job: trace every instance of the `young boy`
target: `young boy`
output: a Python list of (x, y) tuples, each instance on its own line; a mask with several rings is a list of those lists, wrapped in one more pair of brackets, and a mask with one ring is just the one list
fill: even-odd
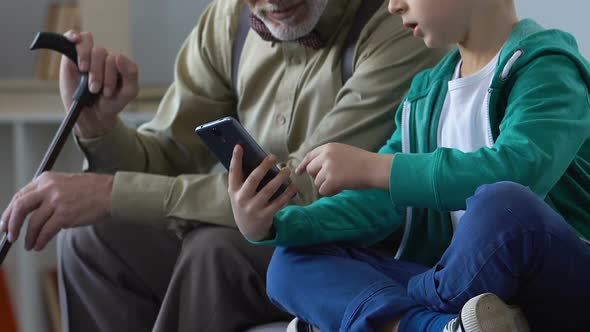
[[(278, 246), (268, 272), (267, 291), (275, 303), (301, 319), (291, 323), (291, 330), (311, 330), (305, 321), (323, 331), (529, 331), (587, 331), (590, 318), (586, 303), (590, 297), (590, 247), (584, 239), (590, 239), (590, 140), (589, 65), (579, 54), (574, 38), (565, 32), (544, 29), (531, 20), (518, 21), (513, 0), (389, 0), (389, 11), (400, 15), (409, 28), (432, 48), (456, 42), (456, 48), (435, 68), (417, 75), (396, 118), (397, 130), (378, 154), (339, 144), (324, 145), (308, 153), (295, 172), (312, 174), (321, 194), (328, 196), (306, 207), (290, 207), (280, 210), (297, 189), (291, 187), (275, 201), (268, 200), (290, 173), (285, 169), (261, 191), (255, 191), (262, 177), (275, 162), (275, 157), (269, 157), (244, 181), (241, 169), (242, 148), (236, 146), (229, 181), (229, 191), (237, 225), (245, 236), (254, 242)], [(405, 232), (395, 258), (368, 247), (402, 228)]]

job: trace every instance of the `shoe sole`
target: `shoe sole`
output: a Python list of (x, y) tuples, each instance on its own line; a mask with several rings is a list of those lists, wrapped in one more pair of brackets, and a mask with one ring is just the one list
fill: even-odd
[(464, 332), (509, 332), (513, 331), (520, 332), (529, 332), (528, 325), (520, 308), (511, 307), (506, 304), (498, 297), (494, 294), (490, 293), (485, 293), (471, 299), (465, 304), (461, 312), (461, 319)]

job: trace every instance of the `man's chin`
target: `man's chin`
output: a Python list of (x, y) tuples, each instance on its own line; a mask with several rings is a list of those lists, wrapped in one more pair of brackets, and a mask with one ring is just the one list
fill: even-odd
[(290, 41), (298, 39), (313, 30), (313, 27), (309, 27), (310, 24), (306, 24), (306, 22), (297, 23), (294, 21), (287, 20), (283, 20), (279, 22), (273, 21), (266, 19), (265, 23), (272, 34), (276, 39), (283, 41)]

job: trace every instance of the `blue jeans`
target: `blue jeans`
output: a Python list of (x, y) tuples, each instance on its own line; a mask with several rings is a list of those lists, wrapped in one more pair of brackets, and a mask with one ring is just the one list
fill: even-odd
[(508, 303), (521, 305), (532, 331), (590, 331), (590, 248), (560, 216), (527, 188), (511, 182), (502, 182), (481, 186), (467, 202), (467, 209), (458, 226), (450, 245), (438, 263), (430, 268), (379, 254), (372, 250), (333, 245), (305, 247), (277, 248), (268, 271), (267, 292), (273, 302), (281, 308), (299, 317), (324, 331), (372, 331), (383, 324), (401, 316), (410, 309), (423, 307), (435, 312), (456, 314), (469, 299), (481, 293), (492, 292)]

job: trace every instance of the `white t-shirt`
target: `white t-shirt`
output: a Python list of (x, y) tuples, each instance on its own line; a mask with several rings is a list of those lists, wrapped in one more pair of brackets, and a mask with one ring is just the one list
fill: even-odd
[[(448, 82), (448, 90), (439, 122), (437, 137), (438, 146), (457, 149), (466, 153), (475, 151), (483, 147), (492, 147), (494, 143), (491, 131), (489, 117), (489, 90), (496, 68), (498, 60), (498, 54), (494, 59), (477, 73), (464, 78), (460, 78), (461, 60), (457, 66), (452, 80)], [(451, 218), (455, 230), (465, 210), (451, 212)]]

